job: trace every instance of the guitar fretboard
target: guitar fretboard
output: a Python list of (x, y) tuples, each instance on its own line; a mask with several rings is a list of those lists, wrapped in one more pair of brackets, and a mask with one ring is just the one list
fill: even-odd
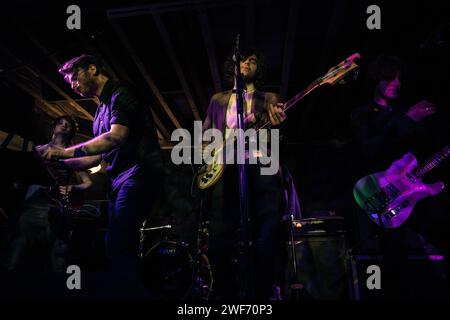
[(450, 150), (447, 145), (444, 149), (434, 155), (430, 158), (422, 165), (414, 171), (414, 176), (415, 176), (420, 179), (421, 178), (427, 173), (437, 166), (440, 163), (448, 157), (450, 156)]
[[(286, 111), (288, 110), (298, 102), (304, 97), (317, 88), (322, 85), (321, 78), (319, 78), (314, 81), (307, 87), (285, 103), (282, 110)], [(262, 124), (256, 126), (256, 131), (260, 131), (259, 130), (264, 128), (270, 124), (270, 121), (265, 121), (267, 122), (261, 123)]]

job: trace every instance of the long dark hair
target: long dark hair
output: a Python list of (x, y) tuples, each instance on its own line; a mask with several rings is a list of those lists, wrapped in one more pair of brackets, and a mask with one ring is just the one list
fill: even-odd
[[(255, 55), (257, 59), (257, 66), (256, 73), (253, 80), (255, 87), (259, 89), (263, 83), (263, 81), (265, 74), (265, 57), (261, 52), (254, 48), (250, 47), (251, 48), (245, 48), (240, 52), (241, 56), (241, 61), (245, 61), (249, 57), (252, 55)], [(233, 54), (230, 54), (226, 60), (224, 66), (224, 82), (226, 86), (232, 88), (234, 85), (234, 67)]]

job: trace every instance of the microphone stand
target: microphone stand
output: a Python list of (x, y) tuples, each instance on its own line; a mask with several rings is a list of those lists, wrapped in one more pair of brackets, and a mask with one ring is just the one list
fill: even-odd
[(235, 87), (232, 92), (236, 94), (236, 103), (237, 115), (236, 128), (239, 132), (238, 139), (238, 147), (241, 142), (244, 147), (244, 154), (241, 158), (237, 154), (237, 159), (243, 159), (242, 163), (238, 162), (239, 199), (240, 213), (240, 242), (241, 242), (239, 259), (240, 281), (240, 300), (248, 300), (254, 298), (254, 289), (252, 261), (252, 248), (250, 224), (251, 220), (248, 210), (248, 186), (245, 163), (245, 147), (244, 134), (245, 126), (244, 93), (245, 83), (240, 70), (240, 63), (241, 59), (239, 51), (239, 39), (240, 35), (238, 33), (236, 40), (235, 51), (233, 56), (234, 66)]

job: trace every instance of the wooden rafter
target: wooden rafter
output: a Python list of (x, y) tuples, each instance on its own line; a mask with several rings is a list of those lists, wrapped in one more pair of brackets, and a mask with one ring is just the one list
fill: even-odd
[[(331, 51), (330, 49), (337, 40), (336, 34), (338, 33), (339, 29), (339, 24), (344, 21), (346, 13), (347, 7), (349, 4), (349, 0), (335, 0), (331, 19), (329, 21), (328, 28), (326, 36), (324, 40), (318, 65), (318, 70), (317, 74), (325, 72), (327, 67), (327, 64)], [(300, 121), (300, 128), (305, 128), (309, 121), (312, 110), (315, 103), (317, 99), (317, 95), (314, 95), (310, 101), (305, 107), (305, 114)]]
[(90, 42), (86, 40), (83, 36), (79, 35), (78, 34), (78, 39), (87, 50), (93, 54), (94, 54), (100, 58), (103, 62), (104, 67), (106, 71), (110, 74), (113, 79), (118, 79), (118, 76), (114, 69), (107, 61)]
[(131, 78), (126, 70), (122, 65), (114, 52), (114, 48), (111, 49), (110, 44), (101, 37), (99, 37), (98, 40), (100, 44), (100, 47), (106, 48), (104, 54), (112, 63), (117, 71), (117, 73), (120, 79), (133, 83), (132, 79)]
[(29, 71), (35, 76), (40, 78), (46, 83), (54, 90), (63, 97), (69, 101), (69, 104), (73, 106), (76, 110), (82, 114), (89, 120), (93, 121), (93, 116), (80, 105), (69, 96), (51, 80), (46, 76), (35, 68), (34, 68), (29, 64), (24, 63), (24, 62), (8, 49), (5, 47), (1, 50), (6, 53), (16, 61), (19, 65), (23, 65), (23, 68)]
[(165, 47), (169, 55), (171, 61), (174, 67), (176, 73), (179, 79), (195, 119), (200, 121), (200, 116), (195, 102), (188, 84), (187, 80), (173, 46), (168, 32), (159, 14), (153, 14), (154, 20), (162, 38)]
[(162, 135), (165, 139), (169, 139), (170, 137), (170, 135), (166, 128), (157, 115), (151, 107), (149, 107), (153, 117), (154, 123), (155, 121), (156, 126), (161, 133)]
[(139, 71), (146, 81), (158, 101), (165, 111), (176, 128), (182, 128), (179, 122), (166, 102), (160, 91), (151, 77), (141, 59), (137, 55), (124, 33), (121, 27), (115, 22), (111, 20), (111, 24), (119, 38), (134, 61), (137, 66)]
[(209, 62), (212, 80), (213, 80), (214, 88), (216, 92), (222, 92), (222, 86), (221, 79), (217, 62), (215, 48), (212, 35), (207, 13), (206, 9), (200, 6), (197, 10), (198, 19), (200, 23), (203, 38)]
[(53, 63), (57, 66), (59, 66), (63, 63), (56, 57), (56, 53), (51, 53), (36, 37), (32, 35), (31, 31), (22, 24), (20, 24), (16, 22), (14, 22), (15, 27), (17, 27), (22, 33), (26, 35), (33, 44), (46, 56), (51, 60), (53, 61)]
[[(45, 112), (51, 116), (59, 116), (64, 115), (64, 114), (61, 109), (58, 108), (53, 105), (47, 101), (35, 90), (29, 85), (20, 80), (16, 77), (11, 77), (13, 82), (23, 90), (26, 92), (35, 99), (36, 103), (41, 106), (41, 107)], [(50, 114), (50, 110), (52, 113), (54, 114)]]
[(61, 89), (52, 81), (43, 74), (39, 72), (38, 73), (39, 77), (45, 82), (53, 89), (59, 94), (67, 100), (71, 106), (72, 106), (79, 112), (85, 116), (87, 120), (93, 121), (93, 116), (73, 99), (68, 95)]

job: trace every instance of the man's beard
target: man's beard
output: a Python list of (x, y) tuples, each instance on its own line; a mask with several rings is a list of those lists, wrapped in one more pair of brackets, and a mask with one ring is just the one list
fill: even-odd
[(81, 96), (90, 98), (95, 96), (97, 86), (95, 81), (94, 80), (90, 78), (86, 78), (84, 82), (83, 86), (85, 89), (85, 91), (79, 93)]
[(244, 80), (246, 84), (253, 83), (254, 83), (255, 79), (255, 75), (243, 75), (243, 80)]

